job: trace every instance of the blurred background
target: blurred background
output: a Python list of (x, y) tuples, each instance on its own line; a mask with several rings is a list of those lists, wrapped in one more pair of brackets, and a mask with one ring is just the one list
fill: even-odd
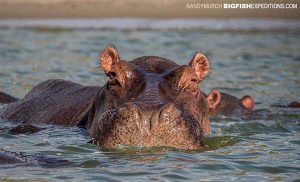
[[(119, 17), (135, 17), (158, 18), (238, 18), (246, 17), (251, 18), (285, 18), (300, 19), (299, 3), (298, 8), (280, 9), (282, 8), (274, 9), (233, 9), (211, 8), (214, 4), (233, 3), (256, 3), (279, 4), (296, 4), (300, 1), (296, 0), (234, 0), (156, 0), (149, 1), (145, 0), (125, 0), (121, 1), (103, 0), (0, 0), (0, 17), (3, 18), (96, 18)], [(207, 4), (206, 8), (186, 8), (191, 4)]]

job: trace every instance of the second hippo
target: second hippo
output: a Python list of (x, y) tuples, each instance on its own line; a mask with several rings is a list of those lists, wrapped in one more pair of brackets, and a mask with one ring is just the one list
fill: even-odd
[(211, 101), (216, 105), (212, 105), (210, 109), (210, 115), (221, 115), (225, 116), (240, 115), (249, 114), (253, 112), (255, 105), (253, 98), (251, 96), (247, 95), (244, 96), (240, 99), (232, 95), (225, 93), (217, 91), (219, 90), (214, 89), (207, 95), (207, 99), (209, 103)]

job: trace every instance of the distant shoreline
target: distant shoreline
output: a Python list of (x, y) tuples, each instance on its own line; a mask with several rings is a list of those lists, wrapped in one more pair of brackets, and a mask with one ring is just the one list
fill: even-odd
[(117, 18), (81, 19), (0, 19), (0, 28), (32, 28), (41, 31), (54, 31), (70, 29), (84, 29), (113, 30), (117, 29), (118, 30), (193, 30), (216, 31), (290, 31), (300, 31), (300, 21), (292, 19), (258, 19), (250, 18), (221, 19), (203, 18), (200, 19), (194, 18), (160, 19), (146, 18), (126, 18), (121, 17)]
[(300, 3), (296, 0), (249, 0), (246, 2), (253, 3), (263, 2), (268, 3), (294, 3), (298, 5), (298, 9), (225, 9), (221, 8), (217, 9), (209, 8), (188, 8), (187, 4), (198, 3), (241, 3), (241, 1), (235, 0), (213, 0), (209, 1), (201, 0), (154, 0), (150, 1), (142, 0), (125, 0), (121, 1), (103, 0), (24, 0), (0, 0), (0, 19), (31, 18), (45, 19), (52, 18), (66, 18), (70, 19), (85, 18), (103, 18), (120, 17), (143, 18), (153, 18), (158, 19), (162, 18), (166, 19), (181, 18), (252, 18), (285, 19), (300, 19)]

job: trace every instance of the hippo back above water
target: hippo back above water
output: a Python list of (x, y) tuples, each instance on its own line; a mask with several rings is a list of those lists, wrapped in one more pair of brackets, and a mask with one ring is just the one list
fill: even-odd
[(8, 120), (31, 124), (46, 123), (71, 126), (80, 125), (86, 126), (91, 136), (98, 145), (105, 147), (113, 147), (119, 144), (125, 144), (143, 146), (165, 146), (186, 149), (198, 149), (203, 147), (201, 143), (202, 135), (211, 131), (208, 116), (209, 110), (217, 105), (217, 99), (207, 99), (197, 85), (209, 74), (209, 61), (202, 53), (196, 53), (188, 65), (180, 66), (168, 59), (152, 56), (141, 57), (129, 62), (121, 59), (115, 48), (111, 46), (103, 50), (100, 55), (100, 63), (101, 67), (110, 80), (102, 87), (89, 87), (63, 80), (52, 80), (41, 83), (35, 87), (22, 99), (8, 105), (0, 111), (0, 118)]

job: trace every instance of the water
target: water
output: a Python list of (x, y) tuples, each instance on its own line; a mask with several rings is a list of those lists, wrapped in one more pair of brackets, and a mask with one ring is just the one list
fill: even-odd
[(86, 180), (133, 181), (149, 180), (170, 181), (182, 180), (203, 181), (254, 181), (291, 181), (300, 179), (300, 111), (295, 109), (269, 107), (271, 104), (278, 103), (284, 104), (300, 98), (300, 30), (299, 21), (237, 20), (181, 20), (177, 21), (132, 19), (101, 20), (84, 21), (80, 20), (18, 21), (0, 20), (0, 90), (21, 98), (36, 84), (47, 79), (58, 78), (67, 79), (87, 85), (103, 85), (107, 79), (98, 67), (97, 55), (108, 43), (114, 43), (120, 53), (122, 59), (131, 60), (142, 55), (155, 55), (169, 58), (180, 64), (187, 64), (196, 50), (201, 50), (209, 56), (213, 68), (208, 78), (201, 84), (201, 88), (206, 92), (214, 88), (241, 97), (246, 94), (252, 95), (256, 103), (256, 110), (251, 117), (211, 117), (213, 134), (204, 140), (208, 150), (194, 151), (183, 151), (159, 147), (149, 148), (136, 148), (129, 146), (121, 146), (117, 149), (109, 150), (88, 143), (89, 139), (87, 131), (78, 127), (66, 128), (58, 126), (42, 126), (47, 128), (35, 134), (25, 135), (10, 135), (7, 130), (15, 125), (4, 121), (0, 122), (0, 149), (9, 151), (24, 152), (31, 155), (40, 154), (70, 161), (67, 163), (52, 166), (30, 165), (7, 166), (0, 168), (0, 180), (23, 179), (30, 181), (41, 180), (81, 181)]

